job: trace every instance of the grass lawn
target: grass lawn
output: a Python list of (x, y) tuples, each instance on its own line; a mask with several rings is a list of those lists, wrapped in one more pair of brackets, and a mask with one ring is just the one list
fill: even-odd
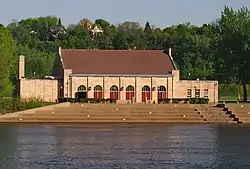
[[(242, 86), (233, 84), (219, 84), (219, 100), (237, 100), (238, 98), (237, 93), (239, 89), (241, 98), (242, 100), (243, 96), (243, 91)], [(250, 85), (247, 86), (248, 96), (249, 94), (248, 98), (250, 101)]]

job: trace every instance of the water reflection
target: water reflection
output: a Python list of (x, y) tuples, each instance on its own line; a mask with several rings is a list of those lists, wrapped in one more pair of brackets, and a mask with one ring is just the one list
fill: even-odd
[(97, 125), (61, 125), (0, 125), (0, 168), (13, 169), (43, 169), (47, 168), (51, 169), (92, 168), (96, 169), (101, 168), (167, 168), (189, 169), (200, 168), (214, 169), (243, 168), (250, 168), (250, 149), (248, 145), (250, 141), (249, 128), (226, 125), (222, 126), (213, 125), (181, 124), (157, 125)]

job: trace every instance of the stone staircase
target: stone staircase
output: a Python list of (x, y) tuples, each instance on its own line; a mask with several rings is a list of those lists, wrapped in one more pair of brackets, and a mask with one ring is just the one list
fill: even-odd
[(27, 113), (23, 112), (16, 115), (10, 115), (0, 116), (0, 122), (14, 122), (53, 123), (116, 123), (120, 122), (127, 123), (178, 123), (206, 123), (210, 120), (206, 120), (204, 116), (200, 115), (196, 110), (197, 105), (183, 104), (79, 104), (70, 104), (69, 107), (56, 107), (52, 109), (47, 110), (37, 110), (32, 113)]
[(218, 107), (214, 105), (197, 105), (197, 110), (196, 108), (197, 113), (204, 117), (205, 118), (207, 122), (212, 123), (222, 123), (233, 124), (237, 124), (239, 123), (237, 119), (232, 115), (226, 112), (225, 113), (225, 108), (221, 107)]
[(248, 104), (226, 104), (224, 110), (226, 113), (227, 114), (231, 116), (236, 121), (238, 121), (238, 123), (250, 124), (250, 105)]

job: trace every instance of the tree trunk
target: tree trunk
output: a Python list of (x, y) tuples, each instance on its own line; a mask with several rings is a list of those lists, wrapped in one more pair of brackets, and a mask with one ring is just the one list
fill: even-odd
[(243, 82), (243, 102), (247, 102), (247, 86), (246, 82)]

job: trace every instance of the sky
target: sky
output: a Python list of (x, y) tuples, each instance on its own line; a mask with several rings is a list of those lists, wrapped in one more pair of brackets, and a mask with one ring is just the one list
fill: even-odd
[(243, 6), (250, 7), (250, 0), (2, 0), (0, 8), (0, 23), (6, 25), (15, 20), (19, 20), (32, 17), (47, 16), (57, 16), (61, 18), (63, 24), (65, 25), (78, 23), (82, 18), (87, 18), (93, 21), (100, 18), (107, 20), (112, 24), (118, 24), (127, 21), (134, 21), (138, 22), (143, 26), (148, 20), (151, 25), (162, 28), (176, 24), (187, 22), (190, 22), (195, 25), (201, 25), (205, 23), (209, 23), (220, 17), (220, 13), (223, 9), (225, 5), (229, 6), (235, 9), (237, 9)]

